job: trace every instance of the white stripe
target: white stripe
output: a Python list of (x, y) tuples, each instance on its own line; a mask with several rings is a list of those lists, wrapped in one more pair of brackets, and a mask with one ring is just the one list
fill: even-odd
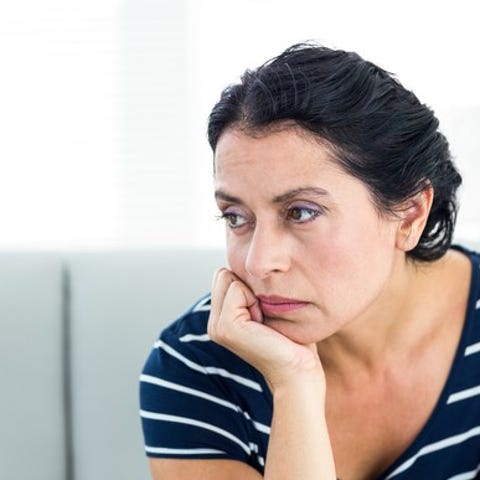
[(250, 421), (252, 422), (256, 430), (266, 434), (270, 435), (272, 429), (268, 426), (259, 422), (253, 420), (248, 413), (249, 412), (242, 411), (243, 415)]
[(209, 311), (211, 310), (211, 306), (210, 305), (206, 305), (204, 306), (198, 307), (193, 310), (193, 312), (198, 312)]
[(474, 479), (476, 475), (480, 470), (480, 463), (475, 470), (464, 472), (448, 478), (447, 480), (467, 480)]
[(480, 299), (478, 299), (476, 303), (476, 309), (480, 309)]
[(197, 303), (192, 309), (192, 312), (206, 311), (210, 311), (210, 305), (206, 305), (211, 299), (211, 295), (210, 295), (205, 298)]
[(446, 480), (470, 480), (475, 478), (477, 471), (470, 471), (472, 472), (467, 472), (450, 477)]
[(402, 464), (385, 479), (387, 480), (409, 469), (416, 461), (420, 457), (451, 446), (459, 444), (475, 436), (480, 435), (480, 426), (477, 426), (463, 433), (446, 438), (423, 447), (413, 456)]
[(259, 449), (258, 445), (251, 442), (249, 444), (250, 449), (255, 453), (256, 453), (258, 463), (263, 467), (264, 465), (265, 467), (265, 461), (263, 457), (259, 455), (258, 456), (259, 450)]
[(215, 454), (226, 454), (226, 452), (219, 450), (202, 448), (184, 449), (179, 449), (159, 447), (155, 447), (145, 446), (145, 451), (149, 453), (164, 454), (187, 455)]
[(164, 380), (160, 378), (147, 375), (143, 374), (139, 377), (141, 381), (152, 384), (178, 391), (202, 398), (210, 401), (224, 406), (232, 409), (236, 411), (240, 411), (240, 408), (233, 404), (229, 402), (214, 396), (198, 390), (178, 384)]
[(271, 428), (266, 425), (252, 420), (252, 422), (256, 430), (261, 432), (262, 433), (266, 433), (264, 434), (270, 435), (271, 431)]
[(199, 335), (191, 334), (186, 334), (178, 339), (182, 342), (187, 342), (196, 341), (205, 342), (210, 341), (210, 338), (207, 333)]
[(229, 372), (224, 369), (210, 366), (203, 366), (194, 362), (182, 355), (170, 346), (161, 340), (157, 340), (154, 345), (155, 348), (161, 348), (169, 354), (177, 359), (193, 370), (200, 372), (207, 375), (217, 375), (234, 380), (238, 383), (257, 391), (262, 392), (262, 388), (260, 384), (249, 379)]
[[(221, 450), (201, 448), (185, 449), (179, 449), (160, 447), (155, 447), (145, 446), (145, 451), (149, 453), (160, 454), (183, 455), (193, 455), (216, 454), (222, 454), (226, 455), (227, 453)], [(260, 466), (265, 467), (265, 461), (262, 456), (257, 455), (257, 459)]]
[(465, 356), (480, 352), (480, 342), (473, 344), (466, 347), (465, 352)]
[(479, 395), (480, 395), (480, 386), (475, 386), (477, 387), (474, 387), (457, 392), (450, 395), (447, 401), (447, 404), (449, 404)]
[(270, 427), (261, 423), (254, 421), (247, 412), (243, 411), (240, 407), (232, 403), (217, 397), (196, 389), (164, 380), (160, 378), (143, 374), (139, 377), (141, 381), (188, 394), (194, 396), (199, 397), (233, 410), (243, 415), (254, 425), (255, 429), (263, 433), (270, 434)]
[(162, 421), (185, 424), (208, 430), (216, 433), (238, 444), (249, 456), (252, 451), (250, 447), (243, 442), (237, 437), (229, 432), (214, 425), (204, 422), (189, 418), (165, 414), (150, 412), (142, 410), (140, 412), (141, 417), (144, 418)]

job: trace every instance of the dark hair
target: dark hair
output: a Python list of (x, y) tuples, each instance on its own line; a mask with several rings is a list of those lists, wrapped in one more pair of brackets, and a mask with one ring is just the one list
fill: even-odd
[(438, 131), (439, 122), (430, 108), (420, 102), (413, 93), (405, 89), (393, 75), (365, 60), (355, 53), (331, 49), (311, 43), (301, 43), (293, 46), (255, 70), (246, 70), (239, 83), (226, 88), (210, 114), (208, 128), (209, 143), (214, 151), (221, 134), (229, 127), (241, 128), (253, 135), (267, 132), (272, 128), (293, 125), (311, 133), (330, 147), (335, 158), (345, 171), (359, 179), (367, 186), (379, 211), (385, 213), (395, 213), (400, 205), (431, 185), (434, 191), (433, 204), (425, 227), (417, 246), (406, 254), (413, 259), (430, 261), (440, 258), (450, 246), (457, 214), (456, 191), (462, 180), (452, 161), (448, 143), (444, 135)]

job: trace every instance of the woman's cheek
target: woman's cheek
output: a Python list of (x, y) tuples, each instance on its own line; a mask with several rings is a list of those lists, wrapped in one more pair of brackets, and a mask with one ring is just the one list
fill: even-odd
[(245, 267), (246, 255), (249, 252), (240, 244), (239, 244), (238, 240), (230, 237), (229, 239), (227, 236), (227, 245), (226, 252), (227, 262), (230, 270), (242, 280), (245, 281), (246, 277)]

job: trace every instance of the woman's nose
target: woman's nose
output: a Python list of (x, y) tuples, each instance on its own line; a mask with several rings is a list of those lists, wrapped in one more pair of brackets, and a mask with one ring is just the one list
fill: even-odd
[(251, 238), (245, 263), (245, 267), (248, 274), (257, 278), (262, 279), (273, 273), (286, 272), (290, 266), (290, 254), (288, 246), (288, 240), (282, 231), (273, 227), (263, 227), (257, 224)]

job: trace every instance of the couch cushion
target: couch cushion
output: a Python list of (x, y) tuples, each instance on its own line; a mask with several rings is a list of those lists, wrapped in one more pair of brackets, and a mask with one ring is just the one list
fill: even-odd
[(75, 254), (70, 257), (71, 284), (73, 421), (75, 455), (75, 480), (91, 480), (149, 478), (147, 461), (144, 455), (138, 403), (138, 379), (145, 360), (161, 329), (180, 315), (197, 299), (209, 290), (214, 268), (224, 264), (222, 252), (217, 251), (167, 251), (154, 253), (142, 252), (94, 253)]
[(0, 478), (20, 480), (62, 480), (66, 478), (64, 422), (65, 413), (62, 381), (63, 373), (62, 350), (62, 264), (60, 258), (54, 254), (16, 253), (0, 253), (0, 383), (1, 387), (0, 404)]

